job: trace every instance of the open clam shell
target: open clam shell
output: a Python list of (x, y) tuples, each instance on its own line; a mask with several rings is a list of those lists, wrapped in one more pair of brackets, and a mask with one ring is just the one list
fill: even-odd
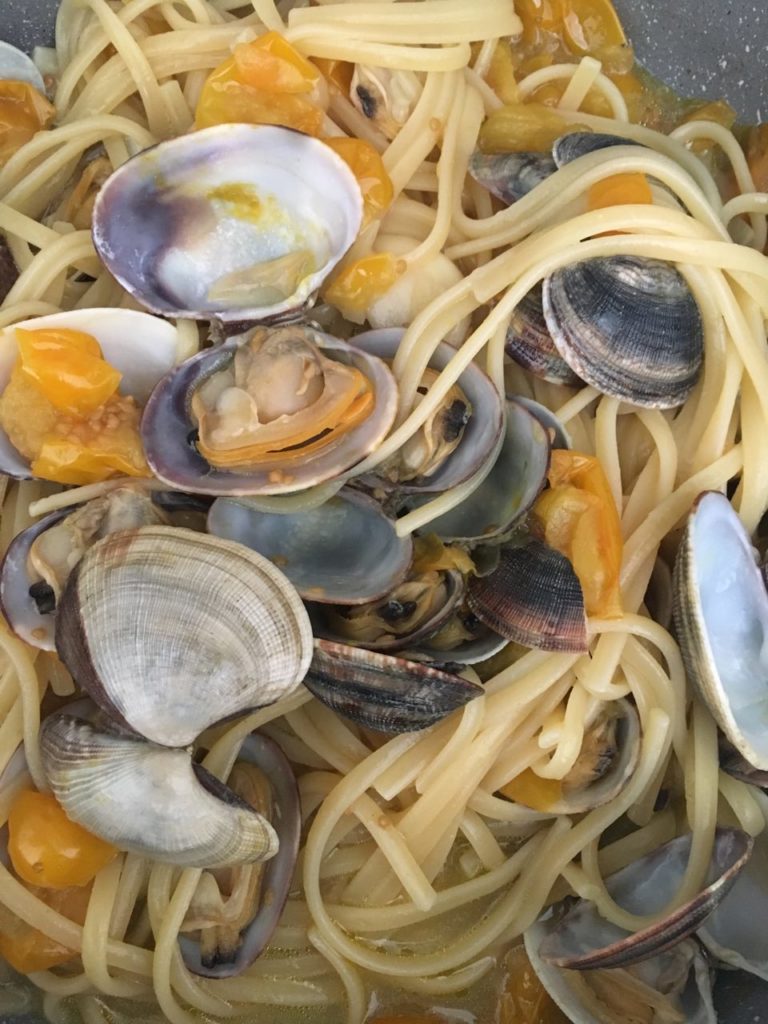
[(43, 767), (55, 796), (71, 819), (122, 850), (128, 850), (179, 866), (211, 868), (272, 858), (278, 850), (278, 838), (269, 822), (193, 761), (190, 751), (159, 746), (140, 738), (97, 726), (65, 712), (47, 717), (42, 726), (40, 736)]
[(652, 408), (671, 408), (684, 403), (698, 381), (703, 359), (703, 326), (698, 306), (679, 270), (664, 261), (628, 256), (615, 256), (581, 261), (554, 272), (544, 281), (542, 294), (545, 319), (558, 353), (578, 376), (601, 392), (637, 405)]
[[(500, 438), (504, 424), (504, 413), (502, 400), (492, 382), (482, 370), (473, 363), (461, 375), (457, 383), (471, 406), (471, 413), (458, 446), (431, 475), (404, 482), (393, 483), (382, 475), (364, 478), (375, 487), (405, 494), (420, 493), (433, 493), (451, 488), (468, 479), (491, 455)], [(383, 360), (393, 360), (405, 331), (398, 328), (371, 331), (355, 336), (351, 341), (353, 346)], [(443, 342), (438, 347), (429, 363), (429, 368), (438, 371), (442, 370), (455, 354), (455, 349)]]
[(489, 474), (464, 502), (431, 522), (427, 528), (445, 540), (470, 544), (485, 543), (505, 537), (517, 521), (530, 509), (546, 482), (550, 453), (550, 442), (547, 431), (538, 418), (516, 400), (512, 399), (505, 402), (505, 436), (499, 455)]
[[(720, 828), (716, 833), (712, 857), (705, 888), (690, 901), (668, 914), (658, 922), (635, 933), (628, 932), (602, 919), (592, 901), (578, 899), (569, 906), (561, 905), (555, 912), (556, 920), (539, 946), (538, 953), (542, 959), (559, 967), (578, 970), (608, 967), (621, 967), (644, 960), (671, 947), (698, 929), (726, 896), (749, 860), (755, 840), (740, 830)], [(619, 905), (631, 913), (645, 915), (658, 912), (673, 899), (682, 881), (690, 854), (691, 836), (687, 835), (673, 840), (611, 876), (606, 882), (607, 891)]]
[[(177, 331), (173, 325), (148, 314), (124, 309), (101, 308), (77, 310), (40, 317), (22, 322), (0, 330), (0, 393), (5, 389), (19, 355), (14, 329), (39, 330), (50, 328), (66, 328), (90, 334), (99, 343), (105, 360), (122, 374), (119, 393), (134, 397), (139, 405), (143, 405), (159, 380), (172, 369), (177, 359)], [(0, 427), (0, 472), (22, 479), (31, 477), (30, 462), (13, 446), (5, 432)]]
[(313, 659), (304, 681), (305, 686), (321, 701), (339, 714), (374, 730), (393, 733), (412, 732), (426, 728), (483, 693), (482, 687), (461, 677), (436, 670), (423, 664), (324, 640), (316, 640)]
[(306, 329), (324, 355), (356, 368), (369, 380), (374, 393), (374, 410), (369, 416), (342, 436), (336, 444), (321, 448), (301, 461), (293, 460), (284, 472), (264, 469), (250, 471), (215, 468), (206, 461), (194, 445), (195, 427), (190, 412), (191, 396), (208, 378), (231, 363), (236, 347), (234, 343), (203, 351), (185, 362), (161, 381), (145, 408), (141, 428), (147, 460), (156, 476), (172, 488), (213, 495), (283, 494), (298, 491), (336, 477), (375, 449), (387, 434), (394, 420), (397, 404), (397, 388), (391, 372), (382, 360), (330, 336)]
[(632, 967), (631, 973), (621, 970), (605, 969), (585, 974), (556, 967), (539, 956), (539, 947), (555, 921), (551, 916), (540, 919), (524, 933), (525, 948), (532, 967), (546, 991), (572, 1024), (603, 1024), (617, 1019), (617, 1007), (621, 1007), (622, 1019), (634, 1021), (644, 1019), (685, 1021), (685, 1024), (718, 1024), (712, 998), (712, 985), (709, 965), (699, 946), (692, 940), (684, 940), (673, 948)]
[(549, 154), (540, 152), (517, 152), (498, 154), (486, 154), (476, 151), (471, 158), (468, 171), (475, 180), (493, 194), (509, 205), (525, 196), (557, 170), (557, 164)]
[(498, 565), (488, 575), (471, 578), (468, 590), (468, 603), (473, 612), (496, 633), (524, 646), (557, 651), (585, 651), (587, 647), (586, 616), (582, 588), (570, 562), (566, 557), (537, 539), (530, 539), (522, 545), (506, 547), (500, 553)]
[(93, 232), (96, 249), (113, 276), (146, 307), (162, 315), (228, 321), (255, 321), (284, 314), (305, 305), (354, 240), (362, 223), (362, 196), (356, 180), (346, 163), (321, 141), (286, 128), (266, 125), (224, 124), (178, 137), (142, 152), (116, 170), (100, 191), (93, 211)]
[(214, 535), (241, 543), (258, 552), (278, 566), (306, 600), (348, 605), (363, 604), (382, 597), (404, 578), (412, 557), (412, 540), (397, 537), (394, 523), (370, 497), (345, 487), (336, 495), (318, 507), (295, 513), (281, 514), (260, 512), (252, 507), (246, 499), (218, 498), (211, 507), (208, 518), (208, 531)]
[(514, 401), (521, 405), (537, 418), (547, 431), (550, 438), (551, 448), (556, 449), (571, 449), (573, 445), (570, 435), (562, 423), (548, 407), (523, 395), (508, 396), (508, 400)]
[(312, 657), (311, 627), (301, 600), (289, 581), (266, 559), (239, 544), (180, 528), (157, 526), (117, 533), (104, 538), (88, 551), (71, 574), (60, 603), (56, 624), (56, 648), (76, 682), (118, 723), (158, 744), (185, 747), (209, 726), (250, 709), (270, 704), (298, 688)]
[(560, 168), (581, 157), (600, 150), (621, 146), (642, 146), (642, 144), (628, 138), (610, 133), (581, 131), (567, 133), (556, 140), (552, 148), (552, 155), (556, 167)]
[(258, 911), (242, 932), (240, 944), (232, 960), (208, 966), (202, 961), (200, 944), (189, 936), (179, 935), (179, 944), (185, 964), (195, 974), (211, 978), (231, 977), (242, 973), (261, 953), (268, 942), (279, 920), (288, 896), (299, 851), (301, 828), (301, 815), (298, 790), (291, 766), (279, 746), (265, 735), (254, 733), (245, 738), (237, 759), (257, 766), (268, 779), (274, 795), (272, 823), (279, 843), (278, 853), (267, 862), (262, 880)]
[(55, 607), (66, 577), (90, 544), (112, 532), (147, 525), (165, 523), (166, 519), (146, 493), (128, 486), (114, 490), (83, 505), (54, 512), (17, 535), (10, 544), (0, 566), (0, 607), (13, 631), (31, 646), (50, 651), (55, 650)]
[(674, 621), (688, 676), (699, 689), (716, 721), (731, 743), (750, 764), (761, 770), (768, 769), (768, 733), (765, 728), (765, 717), (768, 710), (768, 671), (764, 639), (768, 633), (768, 595), (747, 533), (727, 497), (714, 491), (700, 495), (689, 517), (677, 557), (674, 574)]
[(0, 41), (0, 80), (10, 80), (27, 82), (45, 96), (46, 88), (42, 75), (32, 59), (27, 54), (5, 41)]
[(506, 335), (505, 351), (512, 360), (536, 376), (546, 381), (568, 386), (578, 386), (581, 380), (559, 353), (551, 336), (544, 314), (542, 300), (542, 286), (540, 282), (524, 296), (513, 312)]
[(313, 617), (316, 636), (372, 651), (393, 652), (412, 649), (439, 632), (461, 605), (466, 589), (462, 575), (458, 571), (448, 570), (409, 575), (407, 579), (380, 599), (361, 606), (316, 608)]

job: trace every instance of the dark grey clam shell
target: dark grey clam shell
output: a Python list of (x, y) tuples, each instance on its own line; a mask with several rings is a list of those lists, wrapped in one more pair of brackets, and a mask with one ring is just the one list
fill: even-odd
[[(427, 477), (401, 483), (393, 483), (382, 477), (371, 475), (364, 478), (366, 483), (385, 490), (395, 490), (402, 494), (432, 493), (449, 489), (469, 479), (491, 455), (501, 436), (504, 426), (504, 413), (502, 400), (489, 377), (476, 364), (471, 363), (459, 378), (458, 383), (472, 406), (472, 412), (459, 445), (436, 471)], [(364, 333), (351, 339), (352, 346), (385, 360), (394, 359), (405, 330), (399, 328), (385, 328)], [(428, 365), (439, 372), (449, 363), (456, 351), (452, 346), (444, 342), (438, 346)]]
[(279, 852), (265, 864), (259, 911), (241, 934), (241, 943), (232, 961), (207, 965), (202, 962), (199, 943), (189, 936), (179, 935), (179, 944), (183, 960), (190, 971), (195, 974), (211, 978), (233, 977), (247, 969), (261, 953), (269, 941), (281, 915), (290, 890), (299, 849), (301, 832), (301, 816), (298, 789), (291, 765), (280, 747), (268, 737), (257, 732), (246, 737), (237, 759), (255, 764), (269, 780), (274, 794), (274, 815), (272, 823), (279, 841)]
[(49, 651), (55, 650), (55, 611), (42, 615), (30, 592), (32, 581), (28, 571), (28, 556), (33, 543), (41, 534), (71, 513), (74, 509), (66, 508), (52, 513), (18, 534), (10, 544), (0, 566), (0, 607), (11, 628), (19, 637), (32, 646)]
[(468, 171), (475, 180), (504, 202), (510, 204), (525, 196), (557, 170), (557, 166), (554, 160), (549, 154), (540, 152), (518, 152), (499, 154), (486, 154), (476, 151), (471, 158)]
[(376, 407), (370, 416), (340, 439), (337, 444), (290, 468), (290, 472), (276, 480), (271, 471), (224, 470), (211, 466), (195, 448), (196, 430), (190, 414), (191, 394), (212, 374), (226, 367), (233, 355), (237, 343), (231, 341), (217, 348), (204, 350), (179, 366), (160, 381), (146, 405), (141, 424), (141, 433), (147, 460), (155, 475), (173, 489), (217, 496), (222, 495), (277, 494), (293, 492), (333, 478), (362, 459), (379, 444), (390, 428), (396, 411), (397, 389), (392, 373), (381, 360), (330, 336), (317, 333), (315, 339), (322, 350), (343, 362), (356, 366), (374, 385)]
[(552, 150), (552, 154), (556, 167), (560, 168), (581, 157), (603, 149), (621, 146), (642, 146), (642, 144), (628, 138), (610, 133), (594, 132), (572, 132), (564, 135), (555, 141)]
[(313, 659), (303, 683), (317, 699), (341, 715), (373, 730), (395, 733), (414, 732), (429, 727), (483, 693), (482, 687), (459, 676), (449, 674), (416, 662), (324, 640), (316, 640)]
[(545, 650), (578, 652), (587, 650), (586, 618), (582, 588), (569, 560), (563, 555), (537, 539), (530, 539), (525, 544), (502, 549), (497, 567), (488, 575), (471, 578), (468, 589), (468, 604), (472, 611), (495, 632), (519, 644)]
[(429, 523), (427, 530), (435, 533), (444, 540), (472, 545), (497, 540), (505, 536), (531, 507), (545, 484), (550, 458), (550, 441), (546, 430), (539, 419), (515, 399), (508, 399), (506, 403), (505, 436), (499, 455), (491, 471), (470, 496), (458, 506)]
[(320, 607), (310, 611), (315, 635), (327, 640), (368, 650), (392, 653), (405, 651), (415, 647), (419, 649), (420, 645), (438, 632), (448, 621), (461, 604), (465, 594), (465, 585), (462, 575), (456, 571), (444, 571), (447, 593), (445, 602), (431, 617), (409, 633), (375, 642), (357, 643), (348, 637), (336, 634), (333, 630), (324, 614), (324, 609)]
[(522, 395), (508, 396), (510, 401), (515, 401), (529, 411), (545, 428), (550, 436), (552, 448), (568, 450), (573, 447), (570, 436), (561, 422), (546, 406), (534, 400)]
[(579, 378), (559, 353), (555, 345), (544, 317), (542, 302), (542, 285), (538, 284), (525, 295), (513, 312), (506, 335), (505, 351), (512, 360), (536, 376), (549, 382), (576, 387), (580, 382)]
[(394, 523), (371, 497), (349, 488), (344, 489), (316, 508), (285, 514), (261, 512), (249, 505), (248, 499), (218, 498), (209, 511), (208, 529), (211, 534), (241, 543), (263, 555), (279, 567), (305, 600), (349, 605), (367, 603), (383, 596), (404, 578), (412, 559), (412, 540), (396, 536)]
[[(560, 905), (556, 923), (537, 950), (542, 959), (559, 967), (575, 970), (620, 967), (642, 961), (670, 948), (697, 930), (729, 892), (749, 860), (754, 844), (752, 837), (736, 829), (719, 828), (716, 833), (712, 860), (704, 889), (686, 904), (667, 915), (661, 921), (635, 933), (630, 933), (604, 920), (591, 901), (581, 899)], [(682, 881), (690, 853), (691, 835), (676, 838), (611, 876), (605, 883), (609, 894), (621, 907), (634, 914), (646, 915), (658, 912), (672, 900)]]
[(628, 256), (618, 256), (586, 260), (558, 270), (543, 282), (543, 312), (557, 350), (578, 376), (601, 392), (636, 405), (653, 408), (671, 408), (684, 403), (698, 380), (703, 358), (703, 327), (700, 312), (684, 278), (674, 266), (664, 261)]

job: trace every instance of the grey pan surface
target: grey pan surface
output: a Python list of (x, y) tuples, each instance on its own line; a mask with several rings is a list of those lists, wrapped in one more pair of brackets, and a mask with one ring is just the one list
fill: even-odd
[[(714, 99), (723, 96), (730, 102), (744, 122), (768, 120), (768, 8), (765, 0), (613, 0), (638, 56), (648, 69), (682, 94)], [(720, 1024), (768, 1024), (768, 984), (740, 972), (721, 973), (716, 986), (716, 999)], [(0, 0), (0, 37), (24, 49), (52, 41), (57, 0)], [(40, 1024), (37, 1017), (0, 1018), (0, 1024)]]

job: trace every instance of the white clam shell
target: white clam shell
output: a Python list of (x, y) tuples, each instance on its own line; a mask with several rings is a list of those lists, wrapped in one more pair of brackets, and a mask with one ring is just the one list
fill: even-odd
[[(172, 324), (148, 314), (131, 310), (104, 308), (93, 308), (53, 314), (21, 322), (0, 330), (0, 394), (7, 385), (18, 356), (18, 348), (15, 335), (15, 329), (38, 330), (50, 328), (72, 329), (92, 335), (100, 345), (105, 360), (123, 375), (119, 390), (121, 394), (133, 396), (139, 405), (144, 405), (155, 386), (176, 364), (178, 332)], [(0, 427), (0, 472), (19, 478), (29, 478), (31, 474), (29, 462), (11, 443), (5, 432)]]
[(23, 81), (30, 84), (45, 96), (46, 88), (42, 75), (33, 60), (25, 53), (5, 41), (0, 41), (0, 79), (7, 80)]
[(268, 560), (241, 545), (184, 529), (159, 526), (112, 534), (92, 547), (73, 571), (59, 605), (56, 629), (57, 650), (75, 679), (112, 718), (150, 740), (168, 746), (186, 746), (211, 725), (289, 695), (300, 685), (313, 655), (309, 618), (294, 587)]
[(41, 749), (45, 772), (55, 795), (71, 819), (115, 846), (179, 866), (214, 868), (228, 865), (268, 859), (278, 851), (278, 838), (269, 822), (220, 784), (210, 783), (217, 792), (211, 792), (194, 766), (190, 751), (157, 746), (142, 739), (98, 729), (87, 722), (65, 713), (46, 718), (41, 730)]

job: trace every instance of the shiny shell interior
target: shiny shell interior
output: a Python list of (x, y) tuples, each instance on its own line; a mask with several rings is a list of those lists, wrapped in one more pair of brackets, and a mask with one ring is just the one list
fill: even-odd
[(144, 151), (118, 169), (100, 192), (94, 211), (94, 240), (100, 256), (117, 280), (146, 307), (160, 314), (229, 321), (265, 319), (302, 306), (314, 292), (356, 237), (362, 218), (362, 198), (355, 178), (343, 160), (317, 139), (285, 128), (266, 125), (226, 124), (184, 135)]

